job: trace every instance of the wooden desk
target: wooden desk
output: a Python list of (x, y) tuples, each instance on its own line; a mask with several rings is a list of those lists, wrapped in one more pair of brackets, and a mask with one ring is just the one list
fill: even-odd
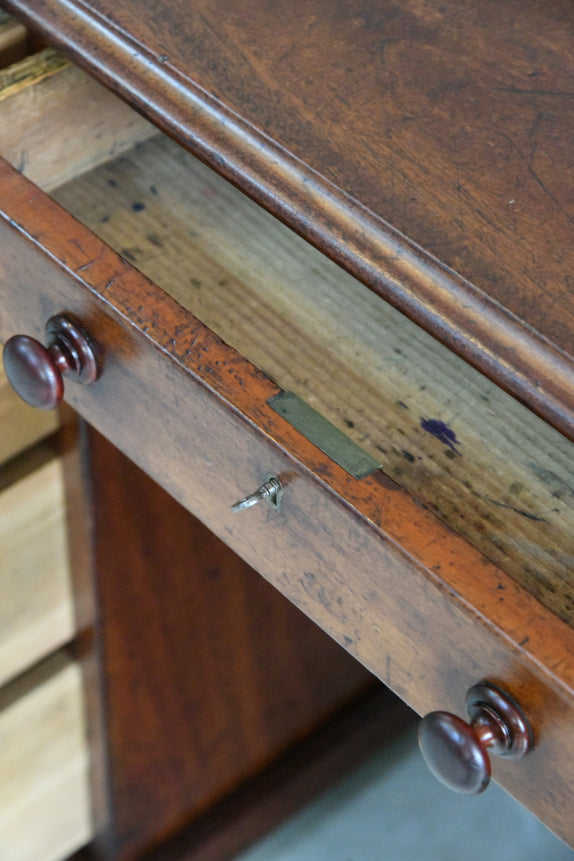
[[(155, 1), (144, 18), (135, 3), (35, 4), (17, 0), (4, 4), (188, 149), (348, 271), (350, 279), (168, 143), (151, 141), (118, 167), (105, 168), (57, 192), (57, 199), (89, 226), (83, 226), (9, 167), (3, 167), (2, 339), (20, 330), (40, 336), (47, 316), (63, 309), (80, 319), (98, 345), (104, 371), (93, 387), (67, 387), (70, 404), (421, 714), (438, 707), (463, 712), (465, 690), (483, 677), (498, 682), (520, 701), (534, 726), (536, 749), (520, 763), (495, 763), (495, 777), (561, 835), (572, 842), (573, 690), (571, 460), (573, 389), (571, 343), (572, 169), (572, 16), (566, 3), (392, 4), (308, 2), (301, 9), (247, 2), (193, 4)], [(289, 387), (382, 460), (384, 470), (356, 479), (279, 415), (269, 401)], [(265, 506), (236, 515), (230, 503), (259, 486), (269, 473), (280, 477), (285, 487), (280, 513)], [(142, 183), (152, 163), (163, 165), (168, 188)], [(52, 187), (31, 147), (25, 158), (31, 177)], [(190, 172), (190, 204), (181, 202), (182, 167)], [(155, 270), (153, 249), (174, 242)], [(161, 224), (153, 196), (175, 220)], [(490, 383), (458, 361), (456, 353), (490, 377)], [(202, 277), (187, 275), (188, 252)], [(272, 300), (259, 292), (271, 282)], [(405, 321), (383, 299), (417, 323)], [(121, 258), (91, 231), (115, 246)]]

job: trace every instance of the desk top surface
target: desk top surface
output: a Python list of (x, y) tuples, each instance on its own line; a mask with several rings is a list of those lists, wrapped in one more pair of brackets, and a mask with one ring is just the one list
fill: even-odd
[(562, 430), (574, 437), (574, 13), (570, 0), (299, 0), (145, 0), (5, 0), (4, 6), (39, 29), (179, 141), (371, 287)]

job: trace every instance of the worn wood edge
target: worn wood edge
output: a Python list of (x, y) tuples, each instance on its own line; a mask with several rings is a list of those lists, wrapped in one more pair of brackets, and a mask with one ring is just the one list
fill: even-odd
[(62, 69), (70, 65), (70, 61), (65, 58), (51, 48), (46, 48), (37, 54), (31, 55), (15, 63), (0, 71), (0, 101), (28, 87), (36, 85), (46, 78), (58, 72)]
[[(155, 140), (65, 186), (54, 194), (56, 201), (278, 384), (302, 397), (383, 466), (388, 475), (569, 623), (574, 624), (574, 602), (569, 571), (574, 522), (572, 500), (571, 442), (328, 259), (175, 143), (159, 134)], [(423, 416), (437, 416), (458, 434), (454, 449), (445, 450), (427, 430)]]
[[(49, 258), (91, 292), (93, 298), (103, 302), (105, 310), (129, 327), (137, 329), (154, 350), (158, 350), (176, 362), (180, 369), (228, 406), (230, 410), (280, 448), (284, 455), (311, 475), (315, 481), (336, 495), (344, 506), (359, 511), (372, 528), (394, 542), (398, 553), (414, 561), (423, 573), (475, 617), (481, 618), (498, 635), (506, 629), (509, 645), (517, 647), (512, 632), (518, 625), (509, 620), (507, 605), (494, 620), (490, 608), (485, 616), (481, 611), (485, 593), (499, 590), (501, 583), (534, 612), (537, 623), (528, 644), (520, 647), (521, 654), (530, 654), (545, 676), (553, 666), (574, 671), (571, 661), (574, 648), (568, 652), (568, 661), (540, 658), (550, 643), (565, 645), (564, 637), (574, 640), (574, 631), (558, 619), (507, 575), (475, 551), (476, 575), (462, 574), (449, 562), (442, 568), (440, 578), (422, 562), (418, 553), (405, 546), (400, 524), (403, 518), (421, 524), (420, 538), (423, 551), (431, 544), (448, 537), (450, 546), (468, 557), (468, 544), (437, 520), (433, 514), (420, 508), (405, 492), (400, 492), (401, 506), (394, 490), (391, 509), (377, 494), (377, 485), (384, 487), (377, 477), (357, 482), (333, 464), (327, 478), (314, 471), (313, 464), (325, 458), (320, 452), (267, 406), (266, 400), (278, 392), (276, 385), (153, 284), (92, 234), (89, 243), (68, 245), (61, 254), (59, 230), (37, 232), (32, 222), (28, 230), (11, 218), (11, 227), (24, 234), (42, 255)], [(39, 220), (45, 229), (46, 224), (62, 225), (65, 220), (77, 224), (67, 213), (4, 163), (0, 171), (13, 175), (24, 221), (30, 220), (30, 204), (43, 210), (44, 204), (54, 214)], [(201, 364), (201, 353), (211, 351), (226, 355), (223, 365), (237, 369), (232, 377), (217, 376)], [(137, 289), (143, 301), (136, 308), (130, 298)], [(148, 316), (147, 300), (153, 296), (155, 303)], [(529, 652), (536, 639), (538, 656)], [(574, 676), (567, 686), (569, 692), (574, 691)], [(556, 675), (555, 679), (560, 689), (563, 683)], [(173, 338), (173, 331), (178, 331), (179, 341)], [(397, 529), (399, 539), (393, 537), (393, 528)], [(24, 194), (27, 185), (32, 195)], [(234, 384), (241, 379), (239, 388)]]
[(65, 404), (61, 409), (62, 429), (59, 437), (63, 472), (73, 606), (76, 635), (70, 649), (80, 669), (83, 698), (85, 706), (86, 738), (89, 759), (88, 766), (89, 797), (92, 838), (98, 846), (109, 845), (104, 836), (114, 831), (115, 813), (111, 803), (113, 797), (110, 755), (110, 748), (107, 741), (106, 702), (106, 682), (104, 677), (103, 642), (97, 592), (96, 573), (94, 567), (92, 497), (91, 479), (83, 451), (88, 444), (88, 432), (86, 424)]
[[(363, 521), (440, 592), (448, 592), (452, 604), (467, 618), (478, 620), (517, 660), (528, 663), (535, 674), (567, 701), (574, 697), (574, 630), (541, 605), (534, 597), (462, 539), (380, 473), (359, 482), (333, 463), (325, 470), (325, 456), (269, 407), (266, 401), (279, 391), (275, 384), (87, 230), (83, 230), (71, 216), (0, 159), (0, 177), (5, 193), (5, 215), (11, 228), (22, 234), (41, 254), (64, 271), (90, 294), (104, 313), (145, 339), (150, 347), (174, 363), (174, 370), (196, 381), (231, 412), (277, 448), (293, 464), (336, 499), (339, 504), (356, 512)], [(68, 233), (82, 237), (81, 243), (61, 240)], [(202, 353), (211, 352), (210, 366), (204, 367)], [(499, 604), (500, 589), (505, 590), (506, 602)], [(411, 524), (407, 541), (402, 524)], [(177, 498), (177, 488), (165, 487)], [(465, 558), (464, 570), (456, 561)], [(141, 302), (134, 302), (134, 295), (139, 295)], [(222, 358), (214, 364), (216, 354)]]
[[(288, 747), (373, 684), (374, 679), (252, 570), (106, 440), (82, 423), (84, 465), (90, 485), (86, 494), (93, 510), (92, 528), (100, 629), (93, 648), (100, 653), (109, 749), (102, 752), (110, 761), (110, 821), (96, 831), (95, 847), (106, 858), (140, 857), (140, 850), (173, 834), (181, 824), (196, 818)], [(121, 548), (127, 536), (132, 536), (123, 559)], [(125, 520), (117, 517), (118, 510), (126, 511)], [(143, 638), (148, 644), (133, 648)], [(90, 724), (96, 718), (89, 708)]]
[[(274, 423), (265, 402), (277, 387), (162, 293), (37, 191), (31, 198), (24, 193), (25, 181), (13, 173), (14, 189), (7, 180), (8, 212), (0, 228), (6, 247), (6, 272), (19, 272), (23, 258), (29, 275), (45, 274), (45, 288), (25, 302), (4, 287), (4, 324), (21, 319), (32, 333), (39, 330), (47, 308), (66, 308), (80, 318), (110, 357), (101, 380), (85, 393), (81, 386), (70, 390), (69, 401), (178, 500), (196, 513), (222, 539), (419, 712), (446, 707), (464, 712), (463, 691), (481, 677), (503, 685), (533, 715), (538, 749), (518, 769), (501, 761), (494, 765), (495, 777), (533, 809), (543, 812), (546, 823), (573, 842), (572, 821), (564, 814), (573, 797), (565, 765), (572, 760), (568, 734), (572, 722), (573, 630), (540, 608), (538, 602), (415, 504), (381, 473), (359, 483), (349, 478), (326, 457), (280, 421)], [(245, 441), (245, 451), (294, 486), (284, 503), (290, 519), (270, 517), (259, 541), (249, 542), (229, 508), (227, 481), (208, 493), (194, 487), (186, 468), (173, 469), (173, 455), (183, 457), (193, 441), (178, 411), (206, 435), (201, 442), (203, 456), (208, 453), (210, 428), (224, 427), (226, 438)], [(348, 577), (337, 553), (330, 553), (329, 568), (311, 581), (289, 565), (291, 517), (308, 542), (313, 559), (321, 566), (320, 546), (314, 551), (313, 512), (322, 510), (327, 540), (335, 546), (348, 529), (355, 548), (352, 577)], [(143, 395), (154, 431), (141, 446), (134, 446), (133, 427), (109, 415), (115, 394), (125, 398), (132, 417)], [(233, 455), (216, 433), (212, 444), (224, 463), (232, 465)], [(250, 484), (259, 471), (240, 457), (236, 468)], [(18, 188), (22, 196), (21, 222), (27, 230), (19, 235), (13, 214)], [(149, 390), (149, 379), (165, 379), (165, 387)], [(210, 423), (206, 425), (194, 410), (193, 402)], [(340, 614), (341, 606), (351, 613), (351, 619)], [(275, 548), (283, 548), (283, 557), (276, 557)], [(351, 627), (355, 609), (356, 635)]]
[(15, 0), (6, 0), (6, 8), (37, 29), (134, 106), (158, 126), (376, 292), (568, 436), (574, 439), (574, 358), (523, 323), (481, 291), (326, 180), (138, 42), (78, 0), (61, 0), (56, 12)]

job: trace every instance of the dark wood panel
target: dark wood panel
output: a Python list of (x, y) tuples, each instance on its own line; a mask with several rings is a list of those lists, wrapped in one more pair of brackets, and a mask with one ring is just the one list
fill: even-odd
[(146, 861), (230, 861), (256, 839), (278, 826), (284, 819), (344, 775), (360, 765), (375, 750), (394, 743), (401, 732), (414, 721), (415, 715), (386, 689), (380, 687), (339, 714), (311, 738), (287, 752), (286, 756), (205, 815), (193, 826), (152, 854)]
[[(278, 826), (289, 816), (366, 760), (372, 753), (394, 743), (397, 738), (414, 719), (415, 715), (383, 686), (379, 686), (335, 715), (313, 735), (288, 749), (279, 760), (247, 782), (165, 843), (145, 854), (146, 861), (230, 861), (257, 839)], [(95, 861), (94, 848), (87, 847), (73, 856), (73, 861)]]
[(100, 654), (108, 757), (108, 804), (111, 821), (100, 838), (104, 857), (136, 857), (144, 847), (157, 842), (198, 815), (279, 758), (288, 747), (304, 739), (341, 708), (375, 685), (373, 677), (133, 464), (94, 431), (83, 435), (92, 508), (97, 608), (97, 647)]
[(574, 322), (572, 285), (573, 157), (573, 16), (567, 0), (546, 3), (488, 0), (443, 3), (310, 0), (296, 6), (250, 0), (203, 0), (147, 0), (145, 15), (134, 0), (54, 3), (8, 0), (7, 7), (38, 27), (180, 141), (502, 385), (521, 398), (569, 435), (573, 435), (574, 379), (570, 331)]

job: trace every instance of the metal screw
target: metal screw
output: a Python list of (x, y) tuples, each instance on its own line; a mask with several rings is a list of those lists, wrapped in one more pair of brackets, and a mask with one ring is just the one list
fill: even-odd
[(269, 476), (263, 484), (253, 493), (236, 502), (231, 508), (234, 513), (251, 507), (264, 500), (268, 501), (274, 508), (278, 509), (282, 498), (283, 488), (279, 480), (274, 476)]

